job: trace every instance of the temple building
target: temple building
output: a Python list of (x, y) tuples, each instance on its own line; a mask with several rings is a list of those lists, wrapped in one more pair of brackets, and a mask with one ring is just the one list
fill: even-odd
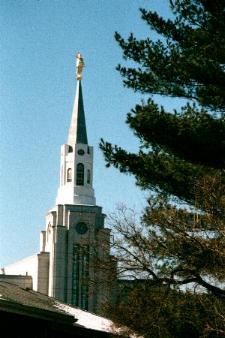
[(82, 90), (82, 74), (84, 63), (82, 56), (78, 52), (76, 62), (76, 91), (67, 144), (61, 145), (60, 180), (55, 207), (47, 212), (45, 230), (41, 232), (40, 245), (40, 252), (3, 268), (2, 272), (7, 280), (7, 275), (13, 276), (18, 275), (22, 276), (32, 277), (32, 286), (34, 290), (89, 311), (98, 312), (102, 304), (111, 297), (110, 283), (116, 275), (116, 269), (114, 260), (110, 253), (110, 230), (104, 227), (104, 215), (101, 207), (96, 205), (93, 183), (93, 147), (88, 144)]

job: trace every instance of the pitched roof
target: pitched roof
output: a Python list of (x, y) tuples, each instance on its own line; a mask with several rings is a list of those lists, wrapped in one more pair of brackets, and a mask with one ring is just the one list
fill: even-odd
[(0, 300), (4, 300), (13, 303), (31, 307), (38, 309), (46, 310), (57, 313), (65, 313), (56, 307), (55, 306), (55, 299), (47, 296), (38, 292), (32, 290), (28, 288), (22, 288), (13, 283), (2, 281), (0, 281)]
[(55, 321), (55, 322), (74, 326), (78, 328), (87, 330), (87, 331), (99, 333), (96, 337), (108, 337), (108, 335), (113, 338), (115, 332), (114, 329), (113, 322), (108, 319), (91, 313), (61, 302), (53, 298), (27, 288), (25, 289), (8, 282), (0, 281), (0, 310), (11, 313), (15, 313), (27, 316), (46, 320)]

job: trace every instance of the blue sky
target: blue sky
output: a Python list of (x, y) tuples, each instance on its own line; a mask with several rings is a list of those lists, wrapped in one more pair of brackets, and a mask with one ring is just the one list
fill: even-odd
[(135, 206), (139, 209), (144, 206), (145, 194), (137, 188), (132, 177), (121, 174), (113, 168), (107, 169), (98, 146), (101, 137), (132, 151), (137, 149), (138, 142), (125, 123), (126, 114), (143, 97), (123, 87), (122, 80), (115, 68), (118, 63), (123, 63), (121, 51), (114, 39), (114, 32), (117, 31), (126, 38), (133, 31), (138, 38), (149, 36), (150, 32), (148, 27), (140, 18), (139, 7), (150, 8), (168, 16), (167, 0), (53, 0), (1, 0), (0, 5), (1, 52), (0, 59), (0, 76), (1, 92), (0, 115), (1, 119), (0, 132), (0, 162), (1, 168), (0, 185), (1, 189), (0, 224), (0, 267), (39, 250), (39, 232), (45, 228), (45, 215), (50, 207), (54, 207), (59, 180), (60, 145), (66, 143), (75, 90), (75, 56), (78, 51), (82, 53), (85, 63), (83, 82), (83, 92), (89, 143), (95, 148), (94, 171), (94, 186), (98, 205), (101, 205), (106, 213), (114, 210), (117, 204), (122, 202), (131, 207)]

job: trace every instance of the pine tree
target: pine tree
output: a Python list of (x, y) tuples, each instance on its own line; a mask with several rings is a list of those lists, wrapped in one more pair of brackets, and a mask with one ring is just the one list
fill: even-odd
[(178, 98), (187, 99), (187, 103), (178, 111), (169, 112), (163, 107), (159, 107), (151, 97), (146, 103), (137, 104), (127, 117), (128, 124), (140, 141), (140, 149), (138, 153), (130, 153), (123, 149), (102, 140), (100, 146), (103, 151), (108, 166), (113, 165), (122, 172), (131, 173), (136, 177), (137, 184), (144, 188), (149, 188), (168, 193), (178, 197), (190, 203), (194, 202), (194, 193), (193, 188), (197, 179), (202, 177), (206, 173), (213, 173), (219, 170), (224, 177), (225, 155), (225, 119), (224, 115), (225, 105), (225, 0), (175, 0), (170, 2), (171, 8), (174, 15), (174, 20), (161, 18), (157, 13), (141, 9), (142, 19), (155, 31), (161, 36), (156, 42), (148, 38), (138, 41), (132, 33), (126, 42), (117, 32), (115, 37), (123, 51), (124, 58), (135, 61), (138, 67), (128, 68), (119, 65), (118, 69), (124, 79), (125, 86), (139, 92), (151, 95), (156, 94)]
[[(225, 0), (170, 0), (173, 19), (164, 19), (155, 12), (140, 9), (142, 18), (159, 36), (157, 42), (150, 37), (139, 41), (132, 33), (126, 41), (117, 32), (114, 36), (122, 49), (124, 58), (135, 62), (137, 67), (126, 67), (119, 65), (117, 68), (124, 80), (124, 85), (133, 90), (149, 95), (149, 99), (136, 105), (127, 116), (127, 123), (141, 143), (138, 153), (130, 153), (120, 147), (101, 140), (100, 146), (104, 154), (107, 166), (113, 165), (122, 172), (134, 175), (137, 183), (141, 188), (154, 192), (154, 197), (150, 197), (140, 224), (125, 215), (113, 219), (113, 226), (119, 236), (115, 243), (119, 266), (125, 277), (144, 280), (146, 285), (160, 288), (164, 290), (181, 292), (187, 285), (192, 292), (197, 289), (197, 294), (189, 304), (185, 299), (185, 305), (181, 306), (172, 298), (166, 303), (166, 299), (159, 295), (164, 307), (157, 320), (152, 316), (153, 326), (158, 325), (159, 333), (162, 328), (168, 337), (175, 337), (166, 323), (165, 313), (172, 313), (175, 308), (174, 319), (177, 323), (181, 320), (180, 311), (185, 311), (186, 306), (197, 310), (190, 319), (199, 337), (224, 337), (225, 295), (224, 285), (225, 267), (225, 235), (224, 230), (225, 216), (225, 107)], [(160, 107), (154, 100), (154, 94), (180, 99), (186, 102), (179, 111), (167, 111), (166, 107)], [(117, 308), (114, 313), (117, 317), (125, 314), (124, 322), (129, 326), (129, 305), (117, 303)], [(139, 323), (138, 332), (147, 337), (154, 336), (154, 331), (148, 335), (149, 328)], [(150, 294), (149, 290), (137, 304), (141, 307)], [(213, 308), (214, 318), (208, 308), (210, 303)], [(126, 301), (136, 304), (134, 297)], [(205, 312), (205, 317), (200, 312), (201, 305)], [(118, 311), (120, 304), (122, 311)], [(181, 315), (188, 316), (187, 312)]]

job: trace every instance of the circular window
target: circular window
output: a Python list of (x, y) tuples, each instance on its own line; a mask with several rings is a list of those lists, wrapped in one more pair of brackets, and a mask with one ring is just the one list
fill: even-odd
[(75, 225), (77, 226), (75, 227), (77, 232), (78, 233), (82, 235), (86, 233), (88, 229), (87, 225), (83, 222), (81, 222)]
[(78, 152), (79, 155), (84, 155), (84, 153), (85, 153), (83, 149), (79, 149)]

